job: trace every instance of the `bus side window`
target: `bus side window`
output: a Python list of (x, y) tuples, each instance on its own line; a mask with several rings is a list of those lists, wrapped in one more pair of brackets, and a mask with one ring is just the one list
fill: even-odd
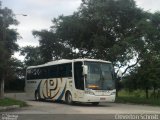
[(72, 64), (70, 63), (68, 64), (66, 64), (66, 77), (72, 77)]
[(58, 66), (56, 65), (52, 65), (54, 66), (50, 66), (48, 69), (48, 78), (57, 78), (58, 76)]
[(47, 79), (48, 78), (47, 75), (48, 74), (47, 71), (48, 73), (47, 67), (43, 67), (39, 69), (38, 78), (41, 79)]
[(72, 69), (72, 64), (70, 63), (66, 63), (68, 64), (63, 64), (59, 65), (59, 77), (71, 77), (72, 75), (72, 71), (71, 73)]
[(82, 73), (83, 69), (82, 66), (82, 62), (75, 62), (74, 65), (74, 75), (75, 85), (76, 89), (84, 90), (84, 79)]
[(35, 69), (31, 69), (30, 80), (33, 80), (35, 75), (34, 74)]
[(65, 64), (62, 64), (58, 66), (58, 76), (61, 77), (65, 77), (66, 75), (66, 68)]
[(35, 68), (30, 71), (32, 71), (31, 74), (31, 79), (38, 79), (38, 68)]

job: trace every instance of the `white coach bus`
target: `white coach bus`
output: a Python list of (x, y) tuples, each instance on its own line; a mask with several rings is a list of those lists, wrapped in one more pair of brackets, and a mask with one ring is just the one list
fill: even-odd
[(114, 102), (115, 100), (115, 95), (116, 91), (115, 87), (114, 72), (111, 62), (101, 60), (89, 59), (77, 59), (69, 60), (64, 59), (60, 60), (54, 61), (41, 65), (28, 67), (26, 73), (26, 84), (25, 88), (27, 96), (32, 99), (39, 100), (62, 100), (66, 102), (67, 104), (71, 104), (75, 102), (86, 102), (91, 103), (98, 106), (99, 102)]

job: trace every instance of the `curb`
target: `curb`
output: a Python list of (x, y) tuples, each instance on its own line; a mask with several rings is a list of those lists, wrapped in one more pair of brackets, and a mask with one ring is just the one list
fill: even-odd
[(0, 107), (0, 111), (10, 110), (13, 109), (20, 108), (20, 105), (11, 105), (13, 106), (8, 106)]

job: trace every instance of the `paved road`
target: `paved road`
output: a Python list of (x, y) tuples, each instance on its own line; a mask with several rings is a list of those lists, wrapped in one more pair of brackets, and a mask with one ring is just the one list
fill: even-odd
[(151, 113), (155, 114), (156, 113), (160, 113), (160, 107), (153, 107), (149, 106), (135, 105), (123, 104), (109, 103), (101, 104), (98, 106), (93, 106), (89, 104), (82, 105), (78, 104), (74, 105), (67, 105), (63, 103), (45, 102), (27, 101), (30, 106), (31, 104), (31, 106), (19, 109), (14, 112), (16, 112), (24, 114), (24, 113), (27, 114), (127, 114), (131, 113), (132, 114), (147, 113), (147, 114)]
[[(73, 116), (73, 114), (75, 115), (74, 118), (76, 117), (77, 120), (81, 119), (82, 120), (82, 116), (79, 115), (86, 114), (87, 116), (87, 117), (84, 118), (92, 119), (94, 118), (98, 120), (99, 119), (104, 120), (102, 119), (107, 117), (105, 116), (104, 117), (100, 116), (103, 118), (96, 118), (96, 116), (92, 115), (89, 116), (87, 114), (97, 114), (95, 115), (102, 114), (104, 115), (109, 114), (151, 114), (160, 114), (160, 107), (156, 107), (143, 105), (122, 104), (112, 103), (102, 103), (98, 106), (93, 106), (89, 104), (84, 104), (68, 105), (62, 102), (58, 103), (49, 101), (41, 102), (27, 100), (24, 93), (14, 93), (9, 94), (6, 94), (7, 97), (15, 98), (16, 99), (24, 100), (31, 106), (27, 107), (21, 108), (14, 110), (8, 111), (8, 113), (14, 113), (24, 115), (30, 115), (27, 117), (25, 117), (26, 119), (30, 116), (34, 115), (33, 120), (36, 117), (41, 117), (35, 119), (40, 119), (41, 118), (42, 120), (45, 118), (46, 120), (48, 120), (52, 117), (49, 117), (46, 119), (45, 115), (48, 114), (52, 115), (54, 114), (61, 114), (61, 116), (58, 116), (56, 115), (58, 120), (63, 114), (63, 119), (64, 118), (68, 116), (64, 116), (65, 115), (71, 115)], [(36, 114), (41, 114), (41, 116), (34, 116)], [(69, 116), (71, 118), (67, 118), (69, 119), (73, 118), (73, 117)], [(27, 119), (29, 120), (31, 120), (31, 118)], [(94, 117), (92, 118), (89, 117)], [(43, 114), (44, 116), (42, 116)], [(108, 117), (110, 116), (106, 116)]]

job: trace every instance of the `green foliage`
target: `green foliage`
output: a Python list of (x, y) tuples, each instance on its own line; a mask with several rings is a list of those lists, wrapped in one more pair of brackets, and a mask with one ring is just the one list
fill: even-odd
[[(60, 16), (52, 20), (53, 25), (49, 31), (45, 30), (39, 31), (34, 31), (33, 34), (34, 36), (39, 38), (40, 46), (40, 50), (42, 54), (43, 61), (49, 61), (53, 59), (70, 58), (94, 58), (112, 61), (116, 67), (120, 68), (127, 65), (129, 61), (137, 57), (137, 61), (136, 64), (127, 67), (126, 71), (124, 73), (129, 69), (137, 65), (139, 61), (143, 59), (148, 52), (145, 52), (152, 48), (154, 43), (159, 40), (155, 36), (158, 32), (156, 26), (158, 23), (158, 13), (154, 14), (149, 13), (137, 7), (134, 0), (100, 0), (96, 1), (92, 0), (83, 0), (81, 5), (77, 12), (74, 12), (74, 14), (69, 16)], [(79, 49), (79, 52), (75, 53), (74, 50)]]
[(6, 76), (6, 80), (10, 80), (20, 78), (20, 79), (24, 79), (25, 72), (24, 68), (24, 64), (19, 60), (16, 58), (12, 58), (14, 57), (10, 58), (9, 62), (8, 60), (8, 66), (10, 67), (7, 67)]
[[(148, 94), (147, 92), (149, 89), (153, 89), (154, 91), (160, 88), (160, 60), (158, 56), (153, 54), (147, 54), (150, 56), (147, 56), (142, 62), (141, 60), (141, 64), (139, 68), (133, 70), (130, 75), (127, 76), (123, 82), (123, 84), (125, 88), (130, 90), (130, 91), (138, 89), (146, 89), (146, 96), (148, 96), (147, 94)], [(152, 96), (155, 96), (155, 92), (154, 95)]]
[(55, 34), (50, 31), (43, 30), (39, 32), (37, 31), (33, 31), (33, 35), (37, 37), (39, 37), (39, 42), (40, 44), (39, 51), (41, 54), (42, 59), (41, 57), (41, 59), (45, 62), (46, 62), (50, 61), (54, 59), (57, 60), (55, 59), (60, 59), (65, 58), (65, 59), (69, 58), (73, 56), (72, 51), (69, 45), (65, 43), (63, 43), (59, 40), (57, 38), (56, 34)]
[(145, 98), (145, 91), (143, 90), (138, 89), (136, 90), (130, 91), (126, 90), (122, 89), (124, 90), (120, 90), (118, 94), (120, 97), (132, 97)]
[[(115, 63), (119, 61), (125, 65), (128, 60), (133, 58), (135, 56), (129, 52), (135, 51), (132, 40), (135, 40), (135, 43), (138, 44), (140, 40), (139, 40), (141, 36), (138, 36), (139, 29), (137, 26), (138, 22), (142, 21), (146, 16), (141, 9), (137, 8), (133, 0), (127, 0), (127, 2), (123, 0), (114, 1), (112, 0), (101, 0), (97, 1), (89, 0), (84, 0), (78, 12), (76, 12), (70, 16), (61, 16), (57, 19), (54, 19), (53, 22), (54, 26), (51, 28), (54, 28), (59, 39), (64, 42), (69, 44), (72, 48), (77, 48), (80, 50), (79, 57), (97, 58), (100, 59), (109, 60)], [(132, 42), (132, 44), (129, 43)]]
[[(141, 104), (145, 104), (149, 105), (160, 106), (160, 100), (158, 99), (154, 99), (156, 98), (151, 97), (148, 99), (145, 98), (145, 91), (138, 89), (139, 90), (135, 90), (131, 92), (125, 90), (121, 90), (119, 93), (119, 95), (116, 99), (116, 102), (119, 103), (128, 103)], [(149, 92), (150, 96), (152, 94), (151, 91)], [(159, 94), (159, 99), (160, 97), (160, 92)]]
[(142, 105), (146, 104), (147, 105), (160, 106), (160, 100), (156, 99), (150, 99), (135, 97), (118, 97), (117, 99), (116, 97), (116, 102), (119, 103), (129, 103), (140, 104), (144, 104)]
[(0, 102), (0, 106), (7, 106), (16, 105), (20, 105), (20, 107), (28, 106), (27, 105), (27, 103), (19, 100), (16, 100), (8, 98), (3, 98), (5, 99), (1, 99)]
[(7, 68), (5, 80), (5, 91), (24, 91), (25, 78), (26, 70), (24, 65), (21, 61), (17, 59), (12, 57), (9, 61), (8, 64), (9, 67)]
[(25, 56), (24, 62), (25, 66), (25, 67), (30, 66), (39, 65), (37, 64), (42, 64), (43, 62), (43, 60), (40, 49), (39, 47), (27, 46), (22, 48), (21, 49), (21, 55)]
[[(153, 88), (155, 92), (160, 86), (160, 76), (159, 70), (160, 66), (160, 48), (159, 50), (160, 42), (160, 12), (151, 13), (142, 9), (138, 8), (134, 0), (82, 0), (82, 3), (78, 10), (71, 15), (67, 16), (62, 15), (52, 20), (53, 24), (49, 30), (34, 31), (33, 34), (34, 36), (39, 38), (40, 46), (40, 53), (44, 63), (53, 59), (70, 58), (91, 58), (107, 60), (112, 61), (113, 63), (118, 69), (125, 66), (126, 68), (123, 73), (130, 72), (126, 76), (124, 81), (122, 82), (124, 87), (130, 91), (141, 89), (145, 90), (146, 96), (148, 98), (148, 91)], [(135, 60), (134, 64), (130, 65), (130, 61), (132, 61)], [(135, 94), (137, 97), (140, 96), (138, 91)], [(76, 49), (79, 52), (75, 52)]]

